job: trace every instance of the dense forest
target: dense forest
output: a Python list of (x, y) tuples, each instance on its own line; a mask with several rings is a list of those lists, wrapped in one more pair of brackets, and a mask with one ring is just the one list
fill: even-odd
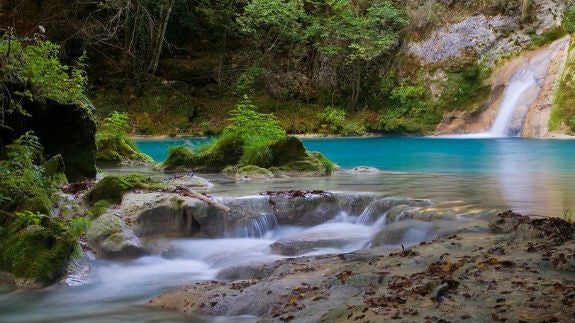
[[(78, 100), (96, 107), (97, 119), (102, 120), (114, 111), (127, 112), (131, 133), (141, 135), (196, 135), (221, 133), (226, 125), (226, 114), (247, 94), (261, 111), (274, 113), (287, 133), (330, 133), (358, 135), (368, 132), (399, 133), (431, 133), (449, 110), (478, 110), (490, 89), (489, 78), (494, 65), (524, 50), (540, 46), (573, 31), (574, 7), (563, 1), (492, 0), (478, 1), (455, 0), (417, 1), (365, 0), (302, 1), (194, 0), (112, 0), (99, 2), (69, 1), (5, 1), (2, 8), (3, 51), (7, 57), (27, 46), (37, 48), (37, 54), (73, 67), (66, 74), (75, 83), (74, 90), (42, 89), (45, 84), (64, 84), (65, 80), (36, 80), (32, 85), (36, 90), (62, 101)], [(413, 53), (412, 45), (423, 41), (442, 28), (467, 21), (470, 17), (496, 17), (504, 22), (495, 29), (496, 37), (509, 39), (510, 45), (504, 48), (483, 48), (477, 45), (465, 46), (455, 55), (431, 61)], [(481, 35), (470, 35), (469, 43), (482, 43)], [(79, 98), (82, 87), (87, 90), (87, 98)], [(8, 47), (12, 38), (17, 46)]]

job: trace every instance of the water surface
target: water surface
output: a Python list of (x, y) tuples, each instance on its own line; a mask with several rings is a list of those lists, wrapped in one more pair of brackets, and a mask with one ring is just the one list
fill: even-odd
[[(512, 209), (519, 212), (559, 216), (575, 210), (575, 141), (563, 140), (542, 140), (515, 138), (484, 139), (394, 138), (304, 139), (307, 149), (319, 151), (342, 167), (341, 171), (330, 177), (290, 179), (284, 178), (260, 182), (235, 182), (220, 174), (204, 174), (216, 183), (211, 195), (249, 195), (268, 190), (307, 189), (378, 192), (385, 196), (398, 196), (429, 199), (455, 206), (499, 210)], [(354, 233), (359, 238), (355, 243), (336, 249), (318, 249), (314, 253), (347, 252), (361, 248), (376, 231), (373, 225), (364, 224), (353, 217), (342, 214), (329, 223), (310, 228), (294, 227), (271, 227), (257, 232), (264, 233), (256, 237), (242, 236), (217, 239), (169, 239), (153, 242), (153, 255), (129, 261), (109, 261), (94, 259), (88, 261), (90, 270), (79, 279), (85, 283), (74, 287), (58, 283), (44, 290), (0, 291), (0, 322), (51, 322), (112, 323), (133, 322), (206, 322), (201, 318), (185, 318), (174, 312), (151, 310), (142, 306), (151, 298), (167, 290), (200, 281), (214, 279), (221, 269), (244, 262), (253, 263), (273, 261), (281, 257), (271, 253), (269, 245), (282, 237), (300, 234), (333, 235)], [(165, 141), (138, 141), (138, 145), (157, 160), (164, 159), (168, 146), (185, 143), (179, 140)], [(162, 176), (148, 169), (116, 168), (105, 172), (144, 172), (149, 175)], [(377, 167), (380, 171), (375, 173), (356, 173), (348, 171), (357, 166)], [(254, 317), (215, 318), (208, 321), (247, 322), (253, 321)], [(415, 243), (423, 237), (417, 235), (408, 241)], [(197, 145), (197, 140), (185, 140), (186, 144)]]
[[(416, 198), (427, 198), (439, 201), (458, 201), (484, 208), (511, 209), (518, 212), (562, 217), (566, 213), (575, 213), (575, 140), (511, 138), (468, 139), (440, 138), (401, 138), (370, 137), (366, 138), (337, 138), (303, 139), (307, 150), (319, 151), (345, 170), (331, 177), (304, 179), (278, 179), (261, 183), (234, 183), (220, 174), (206, 176), (220, 183), (212, 190), (214, 194), (248, 195), (267, 190), (280, 190), (293, 188), (350, 191), (370, 191)], [(165, 158), (166, 149), (157, 142), (139, 141), (138, 145), (147, 153), (151, 153), (159, 160)], [(371, 166), (383, 171), (375, 174), (350, 174), (345, 171), (358, 166)], [(187, 144), (198, 145), (195, 140), (186, 140)], [(185, 142), (171, 141), (170, 144), (180, 144)]]

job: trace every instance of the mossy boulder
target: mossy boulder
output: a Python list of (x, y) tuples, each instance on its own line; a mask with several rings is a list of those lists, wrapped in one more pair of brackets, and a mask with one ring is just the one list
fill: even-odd
[(67, 179), (65, 175), (65, 164), (63, 159), (61, 155), (57, 154), (51, 158), (43, 165), (44, 169), (44, 175), (49, 178), (53, 181), (54, 185), (61, 185), (67, 183)]
[(4, 226), (0, 227), (0, 271), (10, 272), (18, 278), (23, 278), (38, 282), (42, 285), (53, 282), (63, 274), (70, 258), (77, 247), (77, 241), (66, 231), (64, 222), (57, 218), (46, 218), (39, 224), (33, 224), (21, 227), (15, 216), (4, 216)]
[(164, 171), (184, 171), (191, 168), (195, 163), (194, 159), (196, 155), (192, 149), (188, 147), (184, 146), (178, 146), (172, 148), (168, 151), (168, 155), (166, 159), (162, 162), (161, 167)]
[(102, 215), (93, 221), (86, 235), (89, 245), (97, 252), (100, 257), (107, 258), (133, 258), (141, 256), (147, 253), (142, 240), (135, 235), (131, 229), (127, 228), (120, 215), (112, 212), (109, 212)]
[(52, 202), (49, 197), (44, 194), (38, 194), (40, 195), (33, 196), (24, 200), (16, 206), (16, 211), (30, 211), (35, 213), (37, 212), (43, 214), (50, 214), (52, 206)]
[(44, 156), (54, 156), (60, 154), (65, 165), (65, 175), (69, 181), (76, 181), (85, 178), (94, 178), (96, 174), (96, 146), (95, 142), (96, 124), (90, 109), (76, 104), (64, 104), (51, 99), (41, 100), (33, 100), (19, 94), (24, 92), (24, 88), (20, 85), (10, 84), (5, 84), (11, 93), (6, 96), (20, 103), (22, 107), (31, 117), (17, 113), (5, 114), (4, 127), (0, 127), (0, 141), (3, 145), (11, 142), (30, 130), (39, 138), (44, 150)]
[(242, 155), (243, 149), (243, 142), (232, 138), (220, 138), (219, 140), (207, 146), (202, 150), (196, 153), (190, 148), (183, 146), (177, 147), (170, 150), (166, 159), (159, 167), (165, 171), (178, 171), (191, 170), (209, 172), (213, 171), (217, 172), (222, 171), (225, 167), (237, 165)]
[(327, 176), (332, 174), (337, 167), (334, 163), (330, 161), (322, 154), (318, 152), (306, 152), (306, 159), (290, 162), (278, 167), (273, 167), (269, 169), (277, 176)]
[(161, 188), (163, 185), (158, 181), (140, 174), (131, 174), (122, 176), (118, 175), (114, 175), (106, 176), (87, 192), (86, 197), (87, 200), (91, 205), (99, 201), (104, 200), (114, 204), (119, 204), (122, 200), (122, 196), (128, 191), (132, 189), (148, 189)]
[(257, 165), (241, 165), (243, 152), (243, 142), (232, 138), (221, 138), (196, 153), (191, 149), (184, 146), (176, 147), (170, 150), (167, 158), (159, 167), (165, 171), (185, 171), (189, 170), (200, 171), (222, 171), (235, 177), (240, 180), (254, 178), (271, 178), (275, 176), (325, 176), (330, 175), (338, 167), (319, 152), (308, 152), (301, 141), (297, 137), (287, 136), (270, 144), (266, 149), (270, 152), (271, 167), (267, 169)]
[(287, 136), (268, 146), (273, 156), (272, 166), (279, 166), (287, 164), (292, 162), (304, 160), (308, 157), (306, 150), (302, 142), (298, 138), (291, 136)]
[(153, 159), (149, 156), (139, 151), (133, 140), (125, 135), (117, 134), (105, 131), (97, 132), (96, 138), (96, 142), (98, 150), (97, 155), (97, 160), (100, 161), (118, 164), (142, 164), (153, 163)]

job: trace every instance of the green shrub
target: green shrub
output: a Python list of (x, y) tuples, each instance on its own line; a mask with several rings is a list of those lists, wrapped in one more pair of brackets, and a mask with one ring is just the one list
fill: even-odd
[(243, 99), (230, 113), (229, 121), (232, 122), (223, 130), (222, 137), (218, 140), (235, 140), (243, 142), (243, 151), (239, 163), (242, 165), (257, 165), (263, 167), (268, 167), (271, 162), (271, 155), (267, 147), (273, 142), (282, 138), (286, 135), (285, 130), (281, 127), (273, 114), (266, 114), (257, 112), (256, 107), (246, 95)]
[(124, 194), (132, 189), (153, 189), (162, 187), (161, 183), (151, 178), (141, 174), (130, 174), (128, 175), (113, 175), (107, 176), (102, 179), (93, 187), (86, 194), (87, 201), (92, 205), (99, 201), (103, 200), (115, 204), (120, 203)]
[(425, 100), (427, 97), (427, 91), (422, 83), (414, 84), (402, 83), (391, 91), (391, 98), (395, 103), (394, 110), (396, 117), (407, 116), (416, 116), (426, 112), (426, 105)]
[[(40, 201), (45, 205), (47, 200), (48, 205), (53, 192), (53, 184), (50, 177), (44, 175), (44, 168), (38, 165), (42, 162), (42, 148), (38, 138), (31, 133), (27, 133), (6, 146), (7, 155), (8, 159), (0, 161), (0, 209), (11, 212), (17, 210), (24, 211), (23, 206), (27, 200), (29, 205), (39, 205), (33, 200)], [(41, 208), (33, 211), (46, 211)]]
[(532, 42), (535, 47), (539, 47), (552, 42), (564, 36), (566, 31), (566, 30), (562, 25), (561, 27), (557, 26), (558, 27), (553, 27), (546, 30), (540, 34), (537, 34), (534, 30), (529, 34)]
[(114, 111), (104, 121), (98, 130), (96, 135), (97, 155), (97, 160), (116, 163), (149, 163), (154, 162), (152, 158), (140, 152), (135, 143), (128, 135), (129, 127), (127, 114)]
[(563, 29), (568, 33), (575, 33), (575, 5), (571, 5), (568, 9), (564, 11), (563, 19), (562, 24)]
[(329, 106), (319, 113), (318, 117), (321, 121), (319, 133), (336, 134), (340, 132), (343, 126), (346, 117), (346, 113), (344, 110)]
[(247, 95), (253, 95), (255, 91), (255, 85), (257, 77), (264, 74), (268, 72), (266, 69), (260, 67), (252, 66), (245, 71), (241, 74), (236, 83), (234, 91), (234, 94), (240, 97)]
[(84, 70), (86, 66), (83, 61), (83, 57), (78, 61), (77, 66), (72, 68), (61, 64), (58, 58), (60, 47), (46, 40), (36, 40), (30, 44), (26, 44), (10, 35), (5, 34), (0, 40), (0, 52), (4, 58), (2, 69), (5, 80), (13, 81), (29, 86), (23, 94), (42, 99), (49, 98), (60, 102), (81, 104), (86, 107), (91, 106), (85, 94), (85, 89), (87, 82), (87, 77)]

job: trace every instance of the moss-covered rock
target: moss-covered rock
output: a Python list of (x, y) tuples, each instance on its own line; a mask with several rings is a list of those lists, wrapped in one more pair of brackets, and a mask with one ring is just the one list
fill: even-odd
[(270, 144), (266, 149), (271, 155), (270, 159), (272, 167), (268, 169), (258, 166), (241, 164), (242, 159), (243, 145), (241, 141), (228, 138), (221, 138), (197, 153), (185, 146), (176, 147), (170, 150), (167, 158), (159, 167), (165, 171), (184, 171), (188, 170), (203, 171), (222, 171), (229, 175), (233, 175), (237, 180), (271, 178), (275, 176), (330, 176), (337, 166), (320, 153), (306, 151), (304, 145), (297, 137), (287, 136)]
[(36, 213), (37, 212), (43, 214), (49, 214), (52, 207), (52, 202), (48, 196), (42, 194), (40, 195), (34, 196), (26, 199), (16, 206), (16, 211), (28, 211)]
[(43, 165), (44, 169), (44, 175), (52, 180), (54, 185), (59, 186), (67, 183), (67, 179), (65, 175), (65, 164), (63, 159), (61, 155), (57, 154), (51, 158)]
[(96, 142), (98, 150), (97, 155), (97, 160), (100, 161), (121, 164), (140, 164), (153, 163), (153, 159), (149, 156), (139, 151), (133, 140), (125, 135), (112, 133), (105, 131), (97, 133)]
[(132, 189), (146, 189), (161, 188), (163, 184), (149, 177), (139, 174), (131, 174), (122, 176), (114, 175), (106, 176), (87, 192), (86, 197), (87, 200), (91, 205), (99, 201), (104, 200), (114, 204), (121, 203), (123, 194)]
[(182, 146), (171, 149), (168, 153), (168, 157), (159, 167), (165, 171), (182, 171), (187, 170), (204, 171), (208, 172), (212, 171), (221, 172), (225, 167), (237, 165), (242, 155), (243, 145), (242, 141), (229, 138), (220, 138), (220, 139), (208, 145), (197, 153), (187, 147)]
[(160, 167), (165, 171), (183, 171), (190, 168), (194, 165), (194, 159), (196, 155), (192, 149), (188, 147), (184, 146), (178, 146), (170, 149), (167, 156), (166, 160), (163, 161)]
[(70, 258), (77, 246), (76, 240), (66, 231), (64, 223), (59, 218), (45, 218), (45, 223), (28, 225), (21, 228), (18, 221), (14, 221), (15, 217), (4, 216), (5, 220), (10, 217), (13, 221), (9, 224), (0, 228), (0, 271), (10, 272), (18, 278), (24, 278), (40, 282), (44, 284), (52, 282), (63, 274)]
[(253, 165), (243, 166), (238, 168), (234, 167), (224, 170), (225, 173), (229, 174), (234, 176), (236, 180), (264, 180), (273, 178), (274, 176), (273, 172), (265, 168)]
[(307, 158), (306, 150), (302, 142), (298, 138), (291, 136), (287, 136), (271, 144), (269, 147), (273, 157), (272, 166), (280, 166), (289, 163), (303, 160)]
[(337, 167), (334, 163), (330, 161), (322, 154), (318, 152), (307, 152), (307, 156), (305, 159), (288, 163), (278, 167), (273, 167), (269, 169), (277, 176), (327, 176), (332, 174)]
[(44, 149), (44, 155), (50, 156), (61, 155), (65, 165), (65, 173), (68, 180), (75, 181), (84, 178), (93, 178), (96, 174), (96, 146), (95, 141), (96, 123), (90, 110), (77, 104), (64, 104), (50, 99), (42, 100), (31, 100), (15, 93), (24, 92), (24, 89), (15, 85), (6, 85), (9, 87), (14, 86), (13, 93), (7, 96), (19, 101), (22, 107), (31, 117), (17, 113), (5, 114), (4, 127), (0, 127), (0, 138), (3, 145), (9, 143), (31, 129), (39, 139)]
[(111, 212), (102, 215), (94, 220), (87, 233), (87, 240), (91, 247), (98, 253), (100, 257), (109, 258), (132, 258), (144, 255), (146, 252), (143, 242), (126, 226), (118, 215)]

